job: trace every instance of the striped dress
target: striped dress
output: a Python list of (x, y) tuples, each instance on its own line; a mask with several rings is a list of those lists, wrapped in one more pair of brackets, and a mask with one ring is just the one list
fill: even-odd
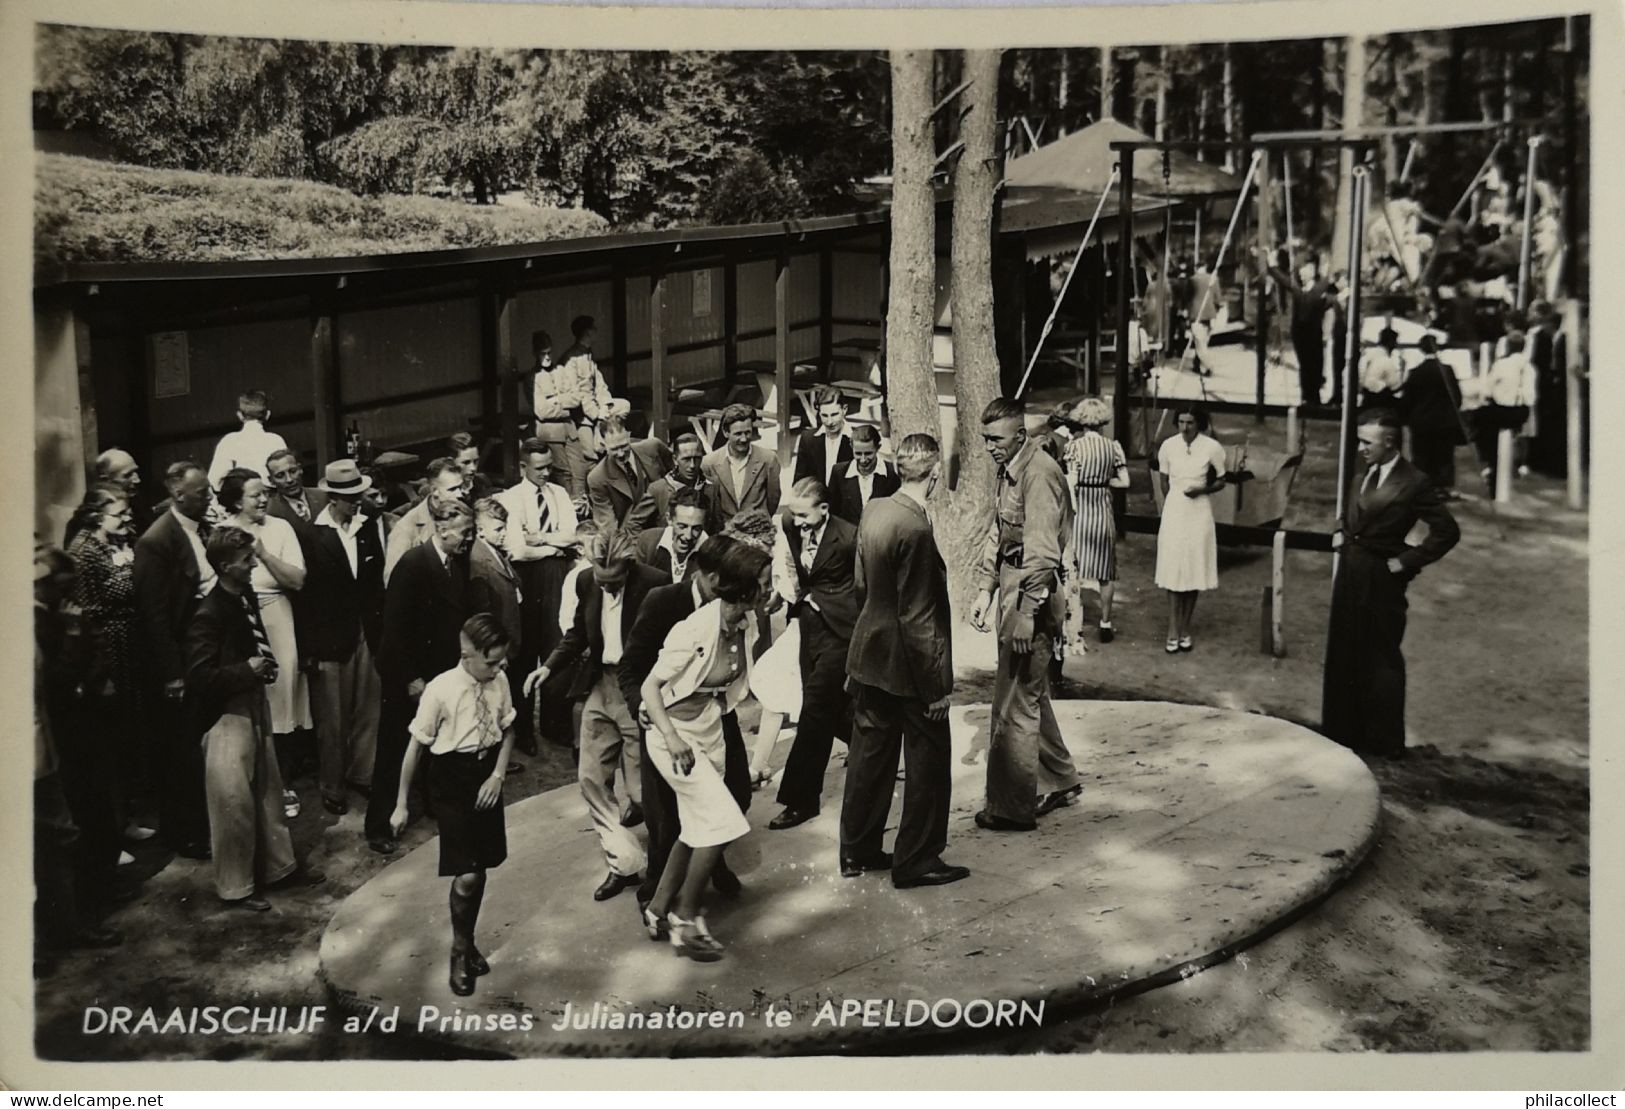
[(1076, 579), (1103, 582), (1116, 581), (1115, 524), (1108, 481), (1126, 469), (1126, 460), (1120, 444), (1094, 431), (1089, 431), (1071, 440), (1066, 447), (1065, 458), (1068, 480), (1074, 490), (1075, 510), (1071, 548), (1076, 564)]

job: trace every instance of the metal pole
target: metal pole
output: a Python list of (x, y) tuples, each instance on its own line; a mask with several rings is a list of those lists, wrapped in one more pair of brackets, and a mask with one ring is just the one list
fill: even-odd
[[(1126, 455), (1132, 455), (1131, 444), (1129, 397), (1131, 377), (1129, 362), (1131, 322), (1130, 283), (1133, 266), (1133, 216), (1134, 150), (1124, 148), (1120, 153), (1118, 181), (1119, 189), (1119, 218), (1120, 222), (1118, 292), (1118, 327), (1113, 404), (1113, 423), (1117, 439), (1123, 445)], [(1122, 510), (1122, 490), (1113, 490), (1115, 509)]]
[(1544, 136), (1536, 135), (1528, 140), (1528, 154), (1524, 185), (1524, 210), (1516, 305), (1520, 311), (1527, 308), (1532, 244), (1532, 226), (1535, 202), (1535, 178), (1537, 166), (1538, 150)]
[(1054, 323), (1079, 264), (1090, 241), (1106, 200), (1110, 194), (1110, 183), (1116, 180), (1119, 170), (1114, 166), (1107, 189), (1103, 191), (1066, 275), (1062, 287), (1044, 324), (1039, 337), (1034, 347), (1015, 395), (1018, 399), (1024, 391), (1038, 359), (1045, 341), (1052, 330)]
[(1289, 277), (1296, 279), (1297, 275), (1294, 242), (1295, 236), (1292, 197), (1292, 184), (1290, 170), (1291, 150), (1283, 150), (1283, 181), (1285, 216), (1287, 228), (1287, 237), (1286, 242), (1289, 265)]
[[(1204, 287), (1202, 298), (1195, 307), (1193, 321), (1200, 318), (1207, 305), (1217, 281), (1218, 271), (1228, 251), (1237, 224), (1264, 152), (1260, 150), (1255, 152), (1250, 162), (1249, 169), (1237, 198), (1226, 232), (1209, 273), (1210, 280)], [(1191, 349), (1194, 339), (1188, 337), (1186, 349), (1181, 354), (1180, 363), (1183, 367), (1183, 356)], [(1200, 262), (1200, 252), (1197, 257)]]
[(1409, 141), (1406, 156), (1399, 177), (1400, 182), (1408, 181), (1413, 165), (1418, 146), (1414, 138)]
[(1484, 178), (1504, 144), (1504, 140), (1498, 139), (1483, 163), (1450, 213), (1452, 217), (1459, 215), (1462, 209), (1466, 206), (1473, 195), (1480, 181)]
[[(1364, 227), (1368, 171), (1364, 166), (1356, 166), (1352, 172), (1348, 268), (1350, 286), (1347, 328), (1345, 338), (1345, 358), (1336, 503), (1337, 526), (1342, 527), (1354, 463), (1355, 431), (1355, 405), (1358, 389), (1358, 362), (1360, 350), (1360, 300)], [(1334, 580), (1337, 571), (1338, 557), (1334, 552), (1333, 565)]]

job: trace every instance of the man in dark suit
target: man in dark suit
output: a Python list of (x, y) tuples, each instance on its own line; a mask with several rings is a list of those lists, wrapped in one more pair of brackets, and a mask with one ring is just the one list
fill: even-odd
[(316, 735), (320, 783), (325, 811), (339, 816), (348, 811), (346, 784), (364, 795), (370, 791), (376, 755), (381, 689), (377, 666), (384, 599), (383, 571), (385, 535), (381, 519), (361, 512), (363, 497), (372, 484), (349, 458), (329, 463), (319, 487), (328, 500), (311, 527), (305, 587), (300, 591), (304, 612), (298, 630), (301, 654), (311, 662), (310, 697)]
[[(1334, 537), (1338, 565), (1334, 583), (1323, 687), (1322, 729), (1327, 736), (1364, 754), (1398, 756), (1405, 750), (1404, 706), (1405, 666), (1401, 646), (1406, 624), (1406, 586), (1422, 569), (1448, 552), (1459, 540), (1459, 528), (1430, 482), (1399, 453), (1399, 421), (1392, 412), (1373, 410), (1364, 415), (1358, 430), (1358, 449), (1368, 468)], [(1427, 537), (1417, 546), (1408, 545), (1405, 538), (1419, 519), (1427, 525)]]
[(801, 433), (797, 448), (793, 481), (798, 482), (807, 477), (815, 477), (827, 486), (833, 484), (835, 472), (853, 458), (853, 438), (847, 428), (846, 404), (840, 392), (833, 387), (825, 386), (815, 391), (814, 398), (819, 424), (817, 428), (808, 428)]
[(1454, 499), (1456, 449), (1467, 442), (1466, 428), (1460, 412), (1461, 394), (1455, 371), (1437, 359), (1437, 342), (1432, 334), (1424, 334), (1417, 343), (1424, 359), (1407, 374), (1402, 395), (1405, 422), (1411, 431), (1411, 454), (1413, 462), (1446, 499)]
[(649, 517), (656, 522), (669, 519), (670, 501), (682, 489), (692, 489), (700, 493), (707, 510), (706, 528), (708, 532), (720, 531), (721, 525), (716, 522), (716, 485), (701, 473), (705, 450), (698, 436), (692, 432), (684, 432), (673, 441), (673, 469), (659, 480), (651, 484), (645, 496), (654, 504)]
[(214, 587), (219, 578), (205, 555), (206, 515), (212, 497), (205, 470), (193, 461), (172, 463), (164, 476), (170, 503), (136, 543), (133, 570), (135, 598), (143, 638), (141, 654), (149, 674), (153, 750), (161, 760), (160, 822), (165, 841), (175, 852), (194, 858), (207, 858), (210, 850), (202, 754), (187, 717), (184, 648), (186, 630), (202, 596)]
[(847, 732), (846, 662), (858, 609), (854, 583), (857, 528), (829, 512), (827, 488), (818, 477), (806, 477), (795, 483), (786, 504), (790, 519), (782, 521), (795, 573), (796, 596), (789, 615), (799, 620), (800, 638), (799, 664), (803, 690), (801, 716), (776, 799), (785, 809), (768, 824), (774, 830), (791, 828), (819, 814), (825, 772), (836, 732)]
[[(907, 435), (897, 449), (900, 491), (872, 503), (859, 530), (855, 585), (860, 607), (847, 660), (854, 703), (854, 719), (841, 817), (840, 862), (844, 877), (855, 877), (868, 870), (890, 869), (897, 888), (944, 884), (968, 877), (968, 869), (944, 863), (951, 786), (948, 711), (954, 676), (951, 647), (951, 615), (945, 566), (934, 540), (925, 506), (941, 472), (937, 440), (926, 434)], [(893, 854), (881, 849), (901, 751), (906, 768), (903, 808)]]
[[(513, 654), (518, 652), (522, 631), (522, 592), (517, 572), (504, 547), (508, 516), (505, 505), (493, 496), (476, 501), (474, 508), (476, 536), (470, 550), (470, 609), (472, 613), (484, 612), (495, 616), (508, 634)], [(521, 678), (513, 681), (516, 705)]]
[(662, 573), (668, 582), (681, 581), (685, 578), (693, 553), (705, 539), (705, 526), (708, 510), (703, 493), (694, 488), (683, 488), (670, 500), (666, 526), (646, 528), (637, 538), (636, 555), (639, 562)]
[[(692, 557), (687, 580), (649, 590), (626, 640), (617, 679), (630, 716), (639, 720), (642, 705), (641, 690), (671, 629), (715, 596), (720, 575), (726, 571), (740, 543), (728, 536), (712, 535), (701, 544)], [(643, 807), (648, 834), (645, 879), (638, 892), (639, 913), (652, 899), (679, 829), (675, 795), (648, 756), (646, 730), (639, 721), (639, 756)], [(724, 782), (742, 810), (748, 809), (751, 793), (749, 759), (736, 713), (727, 713), (722, 721), (725, 750)], [(712, 885), (720, 894), (737, 894), (741, 887), (738, 879), (721, 860), (712, 873)]]
[(386, 588), (378, 665), (382, 687), (377, 753), (364, 830), (370, 848), (381, 854), (393, 854), (399, 847), (390, 827), (408, 735), (408, 726), (427, 681), (460, 663), (460, 629), (470, 614), (468, 551), (474, 537), (473, 513), (462, 501), (455, 500), (430, 502), (429, 510), (434, 530), (430, 540), (407, 550), (395, 567)]
[(310, 538), (308, 529), (326, 506), (327, 494), (319, 488), (307, 488), (302, 485), (303, 470), (297, 456), (289, 449), (275, 451), (266, 461), (267, 474), (273, 489), (267, 508), (267, 513), (287, 521), (293, 525), (303, 544)]
[[(592, 570), (576, 578), (577, 604), (573, 624), (560, 643), (524, 684), (526, 693), (544, 683), (549, 675), (581, 660), (570, 699), (586, 699), (581, 719), (578, 781), (610, 871), (594, 892), (594, 900), (603, 901), (638, 883), (645, 861), (644, 850), (627, 828), (642, 822), (639, 735), (619, 681), (627, 641), (647, 593), (665, 583), (663, 575), (635, 560), (631, 540), (623, 530), (598, 532), (588, 549)], [(628, 794), (628, 807), (624, 816), (615, 796), (614, 784), (617, 767), (622, 770)]]
[(635, 536), (654, 521), (654, 502), (646, 495), (652, 484), (660, 480), (671, 468), (671, 452), (661, 440), (652, 438), (635, 443), (623, 420), (616, 415), (599, 420), (598, 429), (606, 453), (587, 475), (588, 501), (592, 517), (601, 533), (624, 527)]
[(751, 509), (759, 509), (771, 515), (777, 511), (780, 498), (780, 479), (778, 459), (774, 454), (755, 444), (757, 412), (745, 404), (733, 404), (724, 410), (721, 423), (726, 445), (706, 455), (702, 463), (702, 474), (717, 486), (716, 512), (713, 527), (722, 528), (740, 512)]
[(830, 488), (831, 510), (855, 527), (859, 524), (864, 509), (873, 498), (890, 496), (898, 490), (899, 482), (895, 468), (889, 463), (882, 465), (879, 460), (880, 434), (873, 425), (861, 424), (852, 429), (851, 449), (854, 454), (850, 463), (838, 469)]

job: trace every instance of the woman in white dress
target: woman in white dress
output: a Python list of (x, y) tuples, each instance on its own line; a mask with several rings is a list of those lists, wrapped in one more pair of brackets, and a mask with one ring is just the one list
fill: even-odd
[[(224, 523), (242, 529), (255, 539), (256, 562), (251, 581), (277, 667), (277, 679), (267, 690), (272, 724), (285, 784), (292, 781), (285, 737), (296, 731), (311, 728), (307, 674), (301, 669), (290, 593), (302, 589), (307, 571), (296, 532), (288, 521), (267, 515), (270, 492), (263, 478), (252, 470), (233, 469), (222, 479), (217, 496), (221, 506), (229, 515)], [(295, 790), (283, 788), (284, 812), (290, 819), (298, 815), (301, 806)]]
[(726, 759), (722, 720), (748, 694), (752, 649), (757, 632), (754, 616), (770, 557), (741, 543), (739, 564), (720, 576), (715, 599), (676, 625), (668, 634), (652, 670), (642, 686), (643, 703), (651, 725), (647, 732), (647, 756), (675, 793), (679, 830), (654, 895), (644, 912), (645, 925), (654, 940), (667, 931), (676, 954), (707, 962), (721, 957), (724, 947), (709, 933), (699, 901), (725, 846), (749, 832), (749, 825), (723, 779)]
[(1221, 488), (1226, 470), (1224, 448), (1205, 433), (1208, 424), (1205, 412), (1193, 404), (1176, 409), (1177, 434), (1164, 441), (1158, 450), (1157, 467), (1165, 499), (1158, 536), (1155, 584), (1169, 593), (1168, 635), (1165, 649), (1169, 654), (1192, 649), (1190, 627), (1198, 592), (1217, 588), (1217, 561), (1215, 528), (1210, 496)]

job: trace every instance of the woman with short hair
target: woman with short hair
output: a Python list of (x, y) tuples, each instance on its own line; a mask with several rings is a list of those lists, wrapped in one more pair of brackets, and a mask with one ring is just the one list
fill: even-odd
[(1222, 488), (1226, 465), (1224, 448), (1206, 433), (1209, 425), (1205, 411), (1197, 404), (1183, 404), (1175, 409), (1177, 434), (1163, 441), (1157, 452), (1157, 472), (1165, 495), (1158, 535), (1155, 584), (1169, 593), (1168, 633), (1165, 649), (1170, 654), (1193, 649), (1190, 627), (1198, 592), (1217, 588), (1216, 531), (1210, 497)]
[(1063, 460), (1074, 502), (1071, 575), (1074, 587), (1087, 580), (1098, 582), (1101, 600), (1098, 630), (1102, 644), (1113, 640), (1112, 608), (1117, 572), (1115, 553), (1116, 526), (1110, 489), (1127, 489), (1130, 483), (1123, 446), (1102, 434), (1111, 421), (1111, 409), (1103, 399), (1089, 396), (1078, 403), (1066, 417), (1077, 433), (1065, 446)]

